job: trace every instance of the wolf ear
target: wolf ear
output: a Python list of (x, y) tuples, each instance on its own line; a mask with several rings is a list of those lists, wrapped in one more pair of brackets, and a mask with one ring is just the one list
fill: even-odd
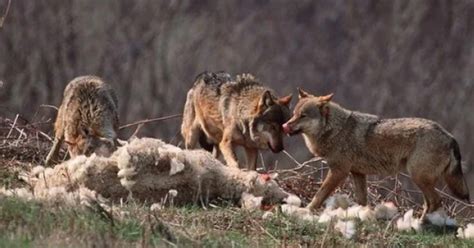
[(278, 99), (278, 103), (282, 105), (288, 106), (292, 99), (292, 94), (289, 95), (284, 97), (282, 97)]
[(264, 92), (261, 97), (258, 106), (258, 112), (261, 113), (269, 107), (273, 105), (275, 103), (271, 94), (268, 90)]
[(307, 97), (313, 96), (313, 95), (305, 91), (300, 88), (298, 88), (299, 98), (299, 99)]
[(318, 97), (318, 101), (324, 104), (330, 101), (331, 101), (332, 98), (334, 94), (332, 93), (324, 96), (322, 96)]

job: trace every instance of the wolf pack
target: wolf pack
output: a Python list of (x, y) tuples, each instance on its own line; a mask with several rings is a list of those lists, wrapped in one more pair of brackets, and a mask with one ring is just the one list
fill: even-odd
[[(306, 208), (315, 212), (346, 178), (352, 177), (355, 197), (358, 204), (367, 206), (367, 175), (393, 175), (401, 171), (407, 171), (424, 196), (424, 206), (421, 219), (425, 220), (426, 215), (435, 211), (441, 207), (441, 198), (435, 187), (441, 178), (456, 197), (469, 202), (469, 191), (462, 171), (460, 148), (454, 137), (438, 123), (427, 119), (415, 118), (384, 119), (377, 116), (347, 109), (333, 101), (333, 94), (317, 96), (298, 88), (298, 99), (294, 107), (290, 108), (292, 95), (281, 96), (250, 74), (233, 75), (223, 72), (203, 72), (196, 77), (193, 85), (188, 91), (182, 117), (181, 132), (185, 149), (205, 149), (216, 158), (222, 158), (227, 166), (244, 170), (256, 170), (259, 151), (268, 150), (278, 153), (284, 150), (284, 136), (289, 135), (302, 135), (309, 151), (327, 162), (329, 170), (322, 184)], [(81, 76), (72, 80), (65, 89), (54, 126), (54, 143), (44, 163), (49, 166), (59, 161), (58, 153), (64, 142), (71, 158), (84, 155), (110, 156), (121, 144), (118, 138), (119, 121), (117, 96), (111, 86), (97, 76)], [(245, 160), (241, 161), (236, 154), (237, 145), (244, 149)]]

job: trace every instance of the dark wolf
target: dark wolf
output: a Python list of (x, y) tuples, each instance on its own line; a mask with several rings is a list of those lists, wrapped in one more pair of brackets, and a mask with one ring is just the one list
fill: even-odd
[[(197, 76), (194, 85), (188, 92), (184, 110), (181, 131), (187, 149), (192, 149), (196, 147), (198, 142), (207, 149), (216, 146), (215, 151), (220, 151), (228, 165), (234, 167), (239, 167), (234, 150), (234, 146), (239, 145), (244, 147), (247, 160), (247, 168), (255, 171), (258, 149), (269, 149), (276, 153), (283, 150), (283, 133), (281, 125), (290, 117), (291, 113), (288, 106), (291, 100), (291, 95), (278, 98), (273, 90), (262, 85), (256, 78), (249, 74), (238, 75), (235, 80), (228, 74), (222, 72), (218, 73), (206, 72)], [(216, 157), (220, 152), (215, 152)]]

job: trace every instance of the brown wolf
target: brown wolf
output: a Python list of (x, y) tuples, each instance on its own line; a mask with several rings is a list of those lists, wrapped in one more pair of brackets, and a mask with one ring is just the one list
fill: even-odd
[(245, 149), (248, 169), (256, 170), (256, 162), (259, 149), (270, 149), (275, 153), (283, 150), (283, 134), (281, 126), (290, 117), (291, 113), (288, 106), (291, 100), (291, 95), (281, 98), (277, 98), (272, 90), (263, 86), (250, 74), (239, 75), (234, 81), (228, 73), (217, 73), (205, 72), (197, 76), (194, 85), (188, 92), (184, 110), (181, 132), (184, 138), (186, 149), (194, 149), (199, 141), (204, 148), (209, 149), (216, 144), (215, 153), (216, 157), (220, 151), (229, 166), (238, 167), (238, 163), (233, 149), (233, 145), (242, 145)]
[(295, 107), (293, 117), (283, 125), (284, 132), (291, 135), (302, 133), (307, 146), (312, 153), (327, 160), (330, 170), (321, 187), (308, 207), (312, 209), (319, 208), (323, 202), (346, 177), (351, 173), (355, 187), (355, 193), (358, 203), (364, 206), (367, 202), (367, 196), (366, 175), (385, 175), (394, 174), (404, 169), (408, 171), (416, 185), (420, 188), (424, 195), (424, 209), (422, 219), (428, 213), (435, 211), (441, 206), (441, 198), (435, 190), (435, 186), (439, 178), (443, 177), (453, 194), (461, 199), (469, 201), (469, 194), (461, 168), (461, 158), (458, 144), (452, 135), (435, 122), (421, 118), (381, 119), (376, 116), (348, 110), (331, 101), (332, 95), (322, 96), (314, 96), (300, 89), (299, 101)]
[(84, 154), (87, 156), (95, 152), (99, 155), (107, 156), (116, 149), (118, 124), (117, 98), (112, 88), (98, 77), (92, 76), (82, 76), (74, 79), (69, 83), (65, 89), (61, 106), (59, 108), (55, 124), (55, 139), (51, 150), (46, 159), (45, 164), (50, 165), (56, 158), (61, 145), (63, 141), (67, 143), (70, 156), (73, 157)]

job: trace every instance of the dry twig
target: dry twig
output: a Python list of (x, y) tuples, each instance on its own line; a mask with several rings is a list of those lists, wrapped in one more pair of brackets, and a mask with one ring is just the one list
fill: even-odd
[(8, 2), (6, 10), (3, 16), (1, 17), (0, 18), (0, 28), (3, 28), (4, 23), (6, 18), (8, 15), (11, 5), (11, 0), (8, 0)]
[(161, 117), (150, 119), (141, 120), (136, 122), (124, 125), (119, 127), (119, 130), (133, 126), (143, 124), (159, 121), (171, 119), (175, 118), (182, 117), (182, 114), (176, 114), (172, 115)]

